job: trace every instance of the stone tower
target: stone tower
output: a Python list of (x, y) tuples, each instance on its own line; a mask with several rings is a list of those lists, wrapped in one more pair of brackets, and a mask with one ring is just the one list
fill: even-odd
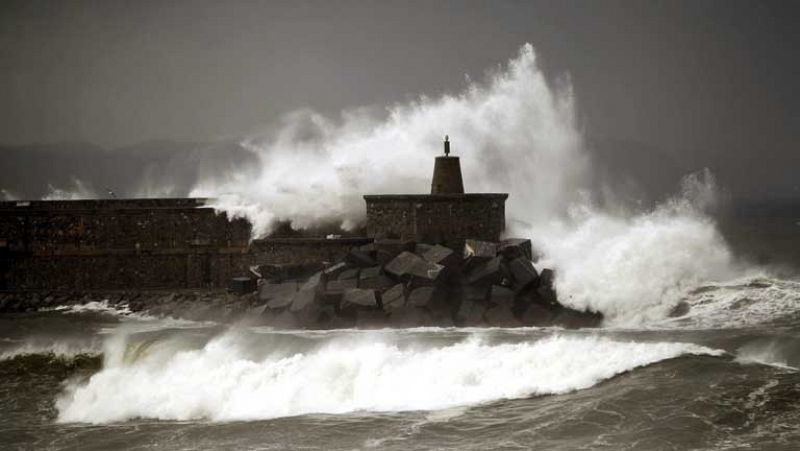
[(465, 239), (476, 239), (486, 241), (498, 241), (505, 227), (505, 203), (508, 193), (464, 193), (459, 157), (449, 156), (449, 140), (446, 136), (444, 144), (445, 156), (436, 156), (430, 194), (372, 194), (364, 196), (367, 209), (367, 222), (366, 227), (367, 237), (377, 239), (396, 239), (416, 241), (431, 244), (443, 244), (454, 249), (461, 249)]
[(450, 146), (449, 137), (446, 135), (444, 143), (444, 156), (438, 156), (435, 160), (434, 170), (432, 179), (431, 190), (431, 195), (442, 194), (463, 194), (464, 190), (459, 157), (449, 155), (450, 151)]

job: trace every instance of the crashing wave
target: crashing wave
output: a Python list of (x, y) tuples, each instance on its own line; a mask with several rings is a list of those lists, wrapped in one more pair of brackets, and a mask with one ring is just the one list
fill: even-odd
[(263, 419), (317, 413), (337, 414), (358, 411), (389, 411), (435, 410), (480, 404), (505, 399), (564, 393), (587, 388), (621, 373), (646, 365), (687, 354), (721, 355), (722, 351), (685, 343), (635, 343), (592, 337), (553, 336), (536, 341), (510, 344), (488, 344), (474, 336), (452, 345), (428, 346), (419, 344), (400, 346), (375, 336), (352, 337), (331, 340), (310, 349), (295, 352), (275, 350), (266, 356), (256, 357), (238, 334), (226, 333), (195, 349), (150, 344), (133, 358), (124, 339), (106, 355), (105, 367), (84, 384), (71, 385), (57, 402), (59, 422), (107, 423), (141, 417), (174, 420), (207, 419), (214, 421)]

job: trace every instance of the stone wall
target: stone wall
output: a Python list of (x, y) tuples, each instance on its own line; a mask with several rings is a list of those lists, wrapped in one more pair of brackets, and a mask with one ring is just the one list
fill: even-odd
[(445, 245), (457, 249), (461, 247), (465, 239), (470, 238), (488, 241), (498, 241), (505, 228), (505, 204), (508, 194), (500, 193), (481, 193), (476, 194), (404, 195), (370, 195), (364, 196), (367, 206), (367, 236), (373, 238), (398, 238)]
[(101, 200), (0, 202), (0, 289), (45, 289), (150, 288), (188, 288), (225, 286), (232, 275), (239, 275), (246, 270), (248, 245), (251, 229), (249, 222), (242, 219), (229, 220), (224, 214), (216, 214), (212, 208), (205, 207), (205, 199), (111, 199)]
[(318, 238), (269, 238), (252, 241), (250, 252), (250, 261), (252, 265), (265, 264), (282, 264), (328, 262), (335, 262), (343, 258), (351, 248), (372, 242), (370, 238), (338, 238), (334, 239)]
[(226, 287), (231, 278), (249, 274), (249, 266), (260, 265), (334, 261), (343, 257), (351, 248), (372, 241), (365, 238), (272, 238), (250, 241), (251, 224), (243, 219), (230, 219), (205, 206), (206, 199), (115, 199), (105, 200), (0, 202), (0, 290), (58, 290), (214, 288)]

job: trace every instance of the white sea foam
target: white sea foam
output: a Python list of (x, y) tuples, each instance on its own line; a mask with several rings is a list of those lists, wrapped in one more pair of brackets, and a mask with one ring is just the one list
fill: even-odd
[(107, 300), (103, 300), (99, 301), (92, 301), (81, 304), (60, 305), (53, 308), (52, 310), (59, 311), (65, 313), (89, 313), (89, 312), (110, 314), (112, 315), (127, 316), (133, 313), (129, 308), (127, 304), (112, 304)]
[(571, 306), (604, 312), (609, 323), (631, 325), (663, 318), (688, 289), (700, 283), (742, 276), (715, 226), (702, 210), (714, 201), (715, 185), (709, 171), (688, 176), (675, 198), (649, 211), (632, 213), (609, 199), (620, 197), (594, 183), (590, 152), (585, 145), (576, 111), (576, 101), (568, 77), (550, 83), (539, 68), (533, 47), (527, 44), (505, 67), (494, 72), (485, 83), (469, 83), (461, 93), (421, 98), (410, 103), (391, 105), (383, 115), (361, 110), (344, 112), (339, 118), (328, 118), (309, 110), (291, 113), (270, 130), (243, 142), (262, 162), (255, 179), (250, 172), (226, 172), (200, 182), (191, 194), (218, 198), (216, 207), (233, 215), (245, 215), (254, 222), (256, 234), (267, 232), (276, 219), (290, 220), (296, 228), (336, 221), (349, 228), (364, 221), (363, 193), (426, 192), (432, 156), (441, 152), (440, 143), (445, 132), (451, 135), (454, 152), (461, 155), (467, 192), (510, 192), (506, 210), (510, 234), (531, 237), (557, 272), (556, 283), (561, 298)]
[(685, 300), (688, 310), (685, 314), (651, 323), (653, 327), (709, 329), (753, 327), (768, 324), (790, 323), (795, 325), (800, 316), (800, 282), (757, 277), (753, 278), (739, 279), (723, 283), (705, 285), (686, 295)]
[(450, 345), (399, 346), (375, 336), (356, 336), (327, 341), (319, 347), (296, 352), (277, 352), (258, 357), (236, 333), (230, 332), (213, 339), (200, 349), (181, 348), (167, 342), (138, 348), (133, 357), (124, 337), (109, 342), (104, 368), (83, 384), (71, 386), (57, 402), (60, 422), (106, 423), (140, 417), (177, 420), (204, 419), (215, 421), (261, 419), (316, 413), (344, 413), (358, 411), (434, 410), (473, 405), (502, 399), (564, 393), (590, 387), (617, 374), (645, 365), (686, 354), (717, 354), (722, 352), (692, 344), (619, 342), (601, 338), (555, 336), (537, 341), (513, 344), (488, 344), (475, 337)]

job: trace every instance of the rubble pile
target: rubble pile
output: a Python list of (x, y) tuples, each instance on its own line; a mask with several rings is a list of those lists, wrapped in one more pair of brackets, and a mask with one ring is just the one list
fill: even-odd
[(531, 242), (526, 239), (509, 239), (497, 243), (466, 239), (463, 249), (458, 251), (447, 247), (394, 239), (382, 239), (352, 249), (342, 261), (326, 265), (322, 270), (300, 277), (303, 271), (290, 265), (264, 265), (254, 271), (262, 276), (258, 282), (258, 300), (251, 310), (263, 323), (277, 327), (294, 328), (369, 328), (439, 326), (511, 327), (528, 326), (595, 327), (602, 321), (602, 314), (577, 311), (559, 304), (553, 284), (553, 272), (549, 269), (537, 270), (533, 263)]

